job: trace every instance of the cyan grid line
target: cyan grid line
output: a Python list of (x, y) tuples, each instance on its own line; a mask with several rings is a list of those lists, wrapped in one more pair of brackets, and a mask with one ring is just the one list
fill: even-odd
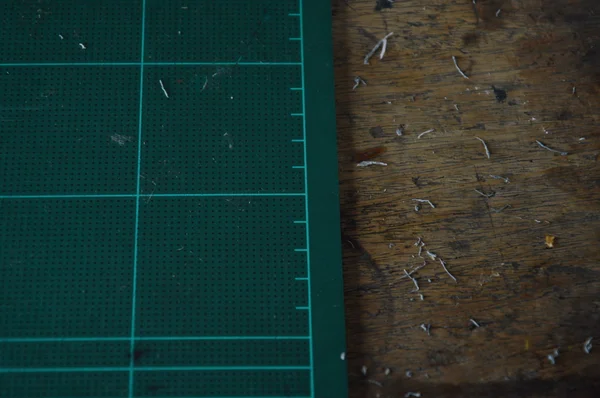
[[(152, 396), (152, 398), (312, 398), (309, 396), (297, 396), (290, 395), (286, 396), (217, 396), (219, 397), (211, 396), (187, 396), (183, 397), (177, 396)], [(64, 398), (62, 397), (54, 397), (57, 398)], [(67, 397), (69, 398), (73, 398), (74, 397)]]
[[(152, 398), (312, 398), (309, 396), (295, 396), (291, 395), (285, 396), (219, 396), (218, 397), (212, 396), (188, 396), (182, 397), (184, 396), (154, 396), (153, 394)], [(55, 398), (74, 398), (72, 397), (52, 397)]]
[(134, 397), (134, 378), (135, 356), (135, 335), (136, 313), (137, 277), (138, 253), (139, 229), (140, 200), (141, 184), (141, 162), (142, 140), (143, 106), (144, 67), (145, 45), (145, 28), (146, 6), (146, 0), (142, 0), (141, 35), (140, 64), (139, 98), (138, 129), (137, 167), (136, 180), (136, 204), (135, 215), (134, 238), (133, 261), (132, 289), (131, 312), (130, 349), (129, 380), (128, 392), (129, 398)]
[(311, 366), (188, 366), (163, 366), (159, 367), (134, 367), (133, 370), (129, 367), (59, 367), (37, 368), (0, 368), (0, 373), (49, 373), (90, 372), (146, 372), (169, 371), (283, 371), (311, 370)]
[[(266, 340), (270, 341), (275, 340), (306, 340), (310, 338), (309, 336), (158, 336), (154, 337), (135, 337), (134, 341), (239, 341)], [(43, 337), (41, 338), (0, 338), (0, 343), (42, 343), (46, 342), (50, 343), (61, 342), (103, 342), (130, 341), (132, 337), (74, 337), (70, 338), (50, 337)], [(298, 280), (304, 280), (307, 278), (295, 278)]]
[(304, 65), (305, 61), (304, 52), (304, 35), (303, 12), (304, 14), (303, 0), (299, 0), (299, 10), (300, 38), (301, 64), (302, 110), (304, 161), (304, 178), (305, 186), (304, 191), (306, 195), (305, 201), (306, 239), (307, 291), (308, 329), (310, 338), (309, 341), (309, 347), (310, 381), (311, 385), (310, 390), (312, 398), (315, 396), (314, 367), (314, 363), (312, 319), (311, 283), (310, 275), (311, 276), (309, 222), (308, 191), (308, 174), (307, 147), (306, 140), (307, 136), (306, 121), (305, 69)]
[[(301, 66), (301, 62), (143, 62), (144, 66)], [(52, 63), (0, 63), (0, 67), (76, 67), (80, 66), (84, 67), (97, 66), (125, 66), (135, 66), (140, 67), (142, 62), (69, 62), (62, 63), (60, 62), (56, 62)]]
[(264, 197), (283, 197), (287, 196), (300, 197), (307, 195), (304, 193), (196, 193), (153, 194), (142, 194), (94, 194), (40, 195), (0, 195), (0, 199), (74, 199), (81, 198), (85, 199), (90, 198), (94, 199), (99, 198), (152, 198), (150, 197), (159, 198), (163, 197), (167, 198), (188, 197)]

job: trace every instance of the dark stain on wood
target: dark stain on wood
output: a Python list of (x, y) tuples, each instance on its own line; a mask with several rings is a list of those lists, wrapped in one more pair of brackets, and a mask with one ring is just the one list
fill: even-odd
[(384, 9), (388, 8), (388, 9), (393, 7), (394, 0), (376, 0), (375, 9), (376, 11), (380, 11)]
[(507, 97), (507, 93), (506, 90), (501, 89), (497, 88), (493, 85), (492, 84), (492, 88), (497, 102), (503, 102), (505, 101)]
[(382, 127), (380, 126), (376, 126), (371, 128), (370, 128), (369, 132), (373, 138), (380, 138), (385, 137), (385, 133)]
[(357, 152), (354, 156), (354, 160), (357, 162), (360, 162), (368, 160), (372, 160), (384, 153), (386, 152), (386, 148), (381, 146), (372, 148)]

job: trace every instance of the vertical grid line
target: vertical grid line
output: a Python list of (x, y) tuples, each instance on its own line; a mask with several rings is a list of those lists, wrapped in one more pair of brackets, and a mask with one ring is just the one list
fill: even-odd
[(304, 168), (304, 183), (305, 203), (306, 237), (307, 289), (308, 292), (307, 305), (309, 328), (309, 345), (310, 385), (311, 397), (315, 398), (314, 373), (313, 335), (312, 320), (311, 278), (310, 244), (309, 223), (310, 219), (309, 215), (308, 194), (308, 173), (307, 150), (306, 106), (305, 71), (304, 42), (304, 37), (303, 14), (304, 13), (303, 0), (299, 0), (300, 47), (301, 57), (302, 114), (303, 126)]
[(138, 246), (139, 226), (140, 198), (140, 189), (141, 181), (140, 177), (141, 171), (142, 124), (143, 116), (143, 94), (144, 72), (145, 38), (146, 0), (142, 0), (141, 37), (140, 60), (139, 102), (138, 121), (138, 137), (137, 160), (136, 187), (136, 205), (135, 216), (134, 239), (133, 267), (132, 286), (131, 315), (130, 348), (129, 376), (128, 387), (128, 397), (132, 398), (134, 394), (134, 387), (135, 335), (136, 313), (137, 279)]

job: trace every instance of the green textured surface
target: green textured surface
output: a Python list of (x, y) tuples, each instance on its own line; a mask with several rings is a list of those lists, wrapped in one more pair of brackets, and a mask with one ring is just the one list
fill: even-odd
[(346, 397), (346, 366), (339, 356), (345, 349), (339, 231), (337, 170), (329, 3), (318, 0), (187, 1), (179, 0), (78, 1), (73, 0), (0, 1), (0, 293), (0, 398), (125, 397)]

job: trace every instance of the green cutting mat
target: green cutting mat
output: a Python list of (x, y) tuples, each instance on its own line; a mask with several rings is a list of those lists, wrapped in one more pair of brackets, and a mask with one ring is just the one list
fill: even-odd
[(337, 173), (329, 1), (313, 0), (3, 0), (0, 11), (0, 397), (20, 398), (113, 397), (346, 397), (345, 350), (339, 232)]

